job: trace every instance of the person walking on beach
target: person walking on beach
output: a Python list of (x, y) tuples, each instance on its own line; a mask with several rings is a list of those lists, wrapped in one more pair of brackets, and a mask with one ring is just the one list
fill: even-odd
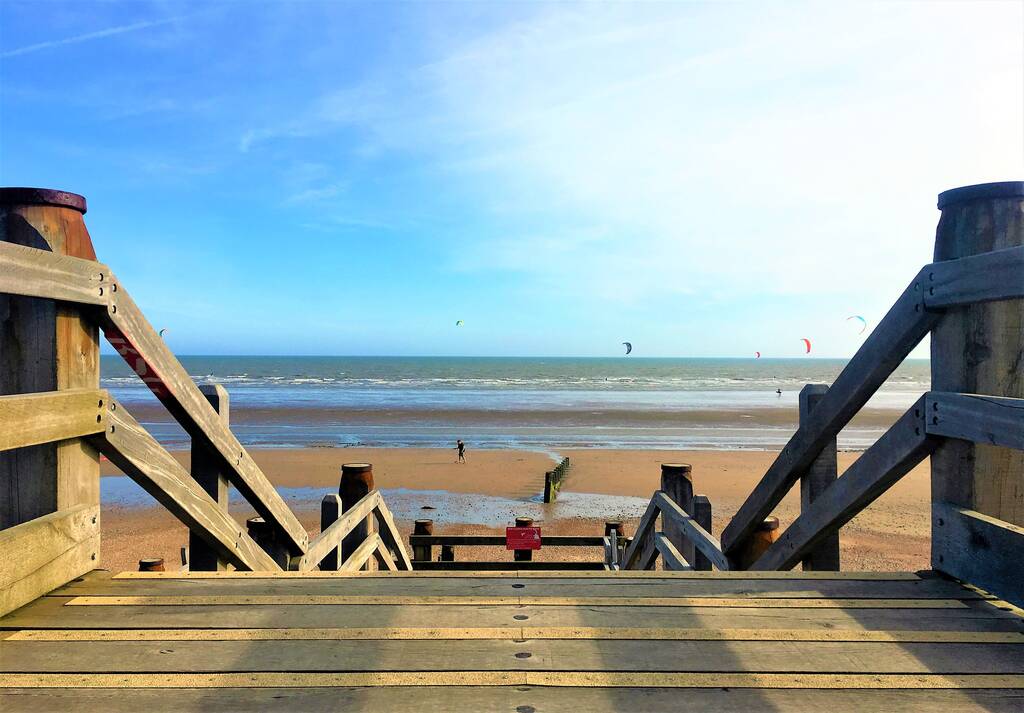
[(465, 445), (463, 441), (459, 439), (455, 448), (457, 449), (458, 455), (457, 462), (462, 463), (466, 463), (465, 454)]

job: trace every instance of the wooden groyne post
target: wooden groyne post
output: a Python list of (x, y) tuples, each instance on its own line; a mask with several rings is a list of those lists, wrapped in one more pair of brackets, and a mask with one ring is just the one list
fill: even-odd
[[(339, 486), (339, 494), (341, 501), (343, 513), (355, 506), (364, 497), (374, 489), (372, 465), (368, 463), (350, 463), (342, 465), (342, 471)], [(373, 530), (373, 517), (371, 513), (363, 522), (358, 525), (343, 539), (341, 549), (341, 560), (345, 562), (369, 536)], [(365, 570), (370, 569), (370, 560), (361, 568)]]
[[(99, 454), (80, 437), (0, 452), (0, 530), (22, 525), (18, 532), (9, 531), (3, 556), (13, 562), (11, 570), (19, 579), (17, 591), (0, 598), (0, 615), (100, 565)], [(99, 389), (99, 334), (94, 322), (83, 318), (83, 307), (55, 300), (0, 294), (0, 395), (80, 389)], [(48, 189), (0, 188), (0, 241), (93, 261), (97, 258), (83, 219), (87, 204), (83, 196)], [(19, 552), (18, 541), (35, 542), (44, 530), (56, 535), (44, 537), (46, 548), (35, 547), (33, 552)], [(101, 410), (106, 404), (90, 404)], [(25, 557), (24, 568), (17, 562)]]
[[(433, 549), (431, 545), (416, 545), (412, 547), (413, 553), (413, 560), (418, 561), (432, 561), (433, 557)], [(433, 519), (418, 519), (414, 521), (414, 526), (413, 535), (433, 535)]]
[[(692, 470), (690, 464), (664, 463), (661, 467), (661, 490), (687, 514), (693, 516), (693, 501), (694, 495), (692, 479)], [(681, 527), (674, 520), (666, 519), (663, 523), (663, 533), (691, 567), (695, 560), (695, 548), (693, 543), (684, 533)]]
[[(800, 480), (801, 512), (807, 512), (810, 507), (838, 477), (837, 460), (837, 440), (833, 437), (814, 460)], [(840, 571), (840, 555), (839, 532), (837, 531), (822, 539), (804, 558), (802, 563), (804, 571)], [(826, 384), (807, 384), (799, 393), (799, 417), (801, 428), (809, 425), (813, 409), (829, 390)]]
[[(1015, 592), (1024, 597), (1024, 570), (1017, 559), (1024, 525), (1024, 451), (964, 440), (946, 439), (938, 447), (931, 458), (931, 478), (933, 499), (932, 568), (997, 592)], [(931, 334), (931, 378), (933, 391), (1024, 398), (1024, 298), (975, 303), (950, 308)], [(1024, 245), (1024, 181), (962, 187), (939, 194), (938, 204), (941, 214), (936, 233), (934, 259), (936, 263)], [(932, 424), (939, 424), (951, 414), (935, 403), (925, 417)], [(1019, 270), (1004, 274), (985, 274), (985, 281), (1024, 280)], [(956, 288), (969, 294), (973, 286), (962, 283)], [(920, 288), (925, 291), (934, 290), (926, 281)], [(986, 424), (974, 424), (984, 431)]]
[[(227, 513), (229, 503), (229, 482), (223, 469), (223, 457), (203, 442), (193, 439), (191, 454), (191, 475), (201, 488)], [(189, 560), (188, 567), (190, 571), (224, 571), (229, 569), (228, 562), (211, 547), (194, 531), (189, 532)], [(200, 386), (200, 390), (225, 425), (229, 424), (229, 396), (227, 391), (221, 384), (207, 384)]]

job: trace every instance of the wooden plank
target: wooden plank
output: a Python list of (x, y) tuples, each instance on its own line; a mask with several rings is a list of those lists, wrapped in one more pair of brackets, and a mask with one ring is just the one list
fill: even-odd
[(89, 688), (31, 689), (0, 689), (0, 706), (8, 713), (35, 713), (52, 708), (63, 710), (100, 710), (110, 713), (132, 713), (163, 710), (233, 713), (239, 710), (283, 710), (310, 713), (335, 713), (339, 711), (396, 711), (435, 710), (492, 713), (535, 710), (547, 713), (618, 713), (624, 710), (651, 713), (677, 713), (681, 711), (709, 711), (735, 713), (751, 711), (828, 711), (832, 713), (930, 713), (955, 710), (959, 713), (1020, 713), (1021, 691), (1010, 689), (961, 690), (905, 689), (643, 688), (594, 688), (510, 686), (479, 687), (467, 686), (392, 686), (384, 687), (234, 688), (213, 696), (208, 689)]
[(91, 578), (69, 583), (54, 592), (53, 596), (187, 595), (250, 594), (280, 595), (291, 594), (406, 595), (441, 595), (473, 593), (478, 595), (501, 596), (512, 594), (527, 594), (535, 596), (600, 596), (653, 597), (680, 596), (801, 598), (980, 599), (982, 595), (946, 578), (937, 577), (912, 581), (878, 582), (873, 581), (777, 580), (638, 579), (594, 578), (580, 576), (588, 572), (567, 572), (558, 579), (523, 578), (501, 579), (483, 576), (442, 578), (390, 578), (344, 577), (311, 579), (219, 580), (204, 579), (154, 580), (117, 579), (93, 582)]
[(108, 267), (98, 262), (7, 242), (0, 241), (0, 293), (38, 298), (58, 300), (80, 304), (105, 306), (109, 298), (107, 287), (111, 283), (112, 275)]
[(101, 432), (106, 428), (106, 404), (110, 397), (105, 390), (91, 389), (70, 389), (68, 390), (16, 395), (0, 396), (0, 451), (85, 436)]
[(932, 530), (934, 555), (943, 571), (954, 577), (978, 586), (1018, 606), (1024, 606), (1024, 529), (978, 512), (946, 503), (933, 503)]
[(922, 284), (926, 277), (922, 271), (911, 282), (843, 370), (815, 408), (815, 415), (811, 423), (798, 429), (722, 533), (722, 545), (726, 555), (732, 556), (755, 529), (772, 511), (822, 450), (866, 403), (888, 377), (941, 318), (941, 313), (926, 311), (923, 305)]
[(662, 517), (672, 519), (684, 530), (687, 536), (701, 552), (716, 567), (723, 570), (729, 569), (729, 562), (722, 552), (720, 542), (698, 524), (696, 520), (685, 512), (662, 492), (655, 494), (655, 500), (662, 513)]
[(411, 606), (379, 604), (371, 606), (335, 605), (303, 606), (280, 606), (271, 604), (195, 606), (66, 606), (66, 597), (43, 597), (0, 619), (0, 629), (130, 628), (134, 629), (233, 628), (422, 627), (491, 627), (506, 626), (573, 627), (599, 625), (610, 628), (658, 628), (851, 630), (974, 631), (1024, 631), (1024, 619), (987, 602), (960, 608), (906, 610), (902, 608), (849, 609), (837, 608), (759, 607), (725, 607), (603, 606), (598, 610), (585, 606), (506, 605), (508, 606), (457, 604)]
[(339, 571), (355, 571), (360, 570), (373, 555), (376, 550), (382, 545), (382, 541), (377, 533), (373, 533), (361, 543), (343, 563), (339, 567)]
[(1024, 399), (971, 394), (940, 392), (927, 392), (926, 397), (926, 429), (929, 434), (965, 440), (995, 446), (1024, 450)]
[[(414, 672), (521, 670), (552, 670), (642, 672), (703, 672), (879, 674), (1024, 674), (1024, 644), (1006, 644), (885, 642), (680, 640), (464, 639), (446, 640), (443, 646), (426, 639), (260, 639), (252, 640), (104, 641), (0, 641), (0, 670), (5, 676), (23, 673), (158, 673), (395, 671)], [(788, 656), (771, 655), (783, 646)]]
[(448, 596), (416, 596), (386, 595), (382, 596), (314, 595), (251, 595), (134, 596), (76, 596), (66, 601), (66, 606), (243, 606), (264, 605), (287, 606), (352, 605), (488, 605), (587, 606), (763, 608), (828, 608), (869, 609), (877, 608), (934, 609), (965, 608), (963, 601), (948, 599), (816, 599), (808, 598), (792, 599), (747, 597), (729, 598), (707, 597), (561, 597), (452, 595)]
[(304, 673), (289, 672), (229, 673), (162, 673), (142, 674), (120, 673), (98, 674), (50, 673), (7, 674), (0, 682), (0, 688), (194, 688), (198, 689), (241, 688), (300, 688), (333, 686), (356, 687), (403, 686), (528, 686), (626, 688), (639, 687), (676, 688), (909, 689), (1024, 689), (1024, 676), (1017, 674), (801, 674), (771, 673), (707, 673), (476, 671), (417, 672), (392, 671), (388, 672)]
[[(741, 571), (707, 572), (622, 571), (613, 575), (603, 572), (574, 572), (571, 577), (590, 577), (620, 581), (628, 579), (654, 580), (667, 579), (735, 580), (852, 580), (869, 582), (878, 581), (917, 581), (922, 578), (915, 572), (857, 571), (829, 572), (809, 572)], [(126, 571), (113, 575), (110, 579), (140, 579), (171, 580), (216, 579), (220, 581), (235, 579), (279, 579), (292, 578), (299, 579), (348, 577), (359, 578), (381, 578), (392, 580), (403, 577), (413, 579), (434, 577), (439, 578), (468, 577), (500, 578), (525, 577), (540, 579), (563, 579), (565, 575), (547, 572), (496, 572), (439, 574), (427, 572), (402, 572), (395, 574), (376, 572), (349, 573), (342, 575), (331, 572), (314, 571), (304, 572), (289, 572), (233, 571), (220, 574), (181, 571), (147, 572)]]
[(4, 553), (0, 565), (0, 612), (1, 616), (91, 570), (96, 564), (100, 542), (99, 505), (79, 505), (66, 510), (56, 512), (0, 531), (0, 553)]
[[(644, 514), (638, 524), (636, 532), (632, 540), (626, 549), (621, 566), (623, 570), (638, 569), (649, 569), (639, 564), (642, 556), (646, 560), (654, 546), (654, 536), (656, 521), (659, 514), (659, 510), (656, 499), (657, 491), (653, 496)], [(649, 560), (644, 562), (645, 566)]]
[(925, 404), (923, 396), (880, 438), (852, 464), (827, 492), (800, 515), (750, 568), (755, 570), (774, 569), (788, 569), (794, 566), (826, 536), (836, 531), (881, 495), (933, 451), (938, 441), (926, 433), (924, 421), (925, 415)]
[(924, 296), (925, 304), (929, 309), (946, 308), (995, 301), (1024, 298), (1024, 245), (933, 263), (925, 268), (929, 287)]
[[(800, 479), (801, 512), (805, 512), (838, 478), (837, 441), (834, 437), (813, 461)], [(840, 552), (839, 531), (822, 538), (816, 546), (812, 548), (802, 560), (802, 569), (807, 570), (831, 570), (836, 571), (840, 569)], [(799, 418), (801, 424), (809, 424), (812, 419), (812, 411), (828, 390), (827, 384), (807, 384), (801, 390), (799, 396)]]
[(565, 562), (543, 561), (481, 561), (473, 560), (451, 561), (425, 561), (415, 560), (411, 562), (415, 571), (424, 573), (435, 572), (449, 572), (454, 576), (460, 574), (467, 575), (473, 572), (500, 573), (506, 573), (511, 575), (541, 571), (553, 572), (558, 571), (597, 570), (605, 571), (603, 562), (583, 562), (575, 561)]
[[(203, 442), (193, 441), (190, 462), (190, 473), (196, 482), (224, 512), (228, 512), (229, 498), (229, 483), (223, 471), (223, 460)], [(207, 545), (201, 534), (189, 531), (189, 569), (197, 571), (226, 571), (230, 565), (229, 561)], [(199, 389), (226, 426), (229, 422), (230, 414), (230, 399), (227, 391), (221, 384), (205, 384)]]
[(464, 640), (491, 639), (528, 640), (566, 639), (575, 640), (619, 640), (754, 641), (778, 642), (789, 641), (838, 642), (1014, 644), (1024, 645), (1024, 632), (920, 631), (825, 630), (805, 629), (709, 629), (610, 627), (511, 627), (469, 627), (282, 628), (198, 629), (31, 629), (8, 632), (4, 641), (251, 641), (302, 640)]
[(188, 472), (115, 400), (109, 402), (108, 427), (104, 435), (93, 437), (97, 446), (108, 458), (159, 502), (192, 531), (201, 535), (216, 552), (236, 566), (250, 569), (279, 570), (278, 565), (213, 499), (194, 482)]
[(223, 458), (226, 476), (258, 514), (281, 529), (294, 553), (304, 553), (308, 544), (308, 534), (277, 491), (228, 427), (224, 424), (188, 374), (121, 285), (117, 286), (103, 326), (107, 340), (169, 410), (171, 414), (195, 440), (204, 441)]
[(399, 571), (399, 567), (391, 553), (381, 540), (374, 554), (379, 569), (392, 572)]
[(655, 535), (655, 546), (662, 558), (664, 569), (672, 571), (685, 571), (692, 570), (692, 567), (663, 532), (657, 532)]
[(407, 550), (390, 511), (387, 507), (382, 497), (379, 497), (373, 512), (376, 517), (378, 534), (382, 542), (382, 548), (387, 550), (397, 558), (396, 564), (399, 569), (406, 570), (412, 570), (412, 565)]
[[(337, 518), (330, 526), (311, 541), (305, 554), (299, 559), (297, 567), (298, 571), (306, 571), (315, 568), (325, 556), (338, 548), (343, 538), (368, 517), (380, 501), (379, 491), (375, 490), (369, 493), (354, 506)], [(350, 571), (343, 567), (339, 567), (343, 571)]]

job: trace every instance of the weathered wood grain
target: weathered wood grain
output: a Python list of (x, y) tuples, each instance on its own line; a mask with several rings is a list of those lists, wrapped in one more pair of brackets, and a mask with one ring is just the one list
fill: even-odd
[(652, 562), (651, 555), (652, 551), (656, 554), (654, 546), (654, 535), (657, 518), (660, 512), (656, 501), (657, 491), (652, 498), (639, 523), (633, 539), (629, 544), (623, 556), (622, 569), (626, 570), (633, 569), (649, 569)]
[(377, 549), (382, 546), (382, 541), (377, 533), (373, 533), (365, 539), (339, 567), (339, 571), (356, 571), (361, 570)]
[(0, 241), (0, 293), (64, 301), (80, 304), (106, 306), (109, 298), (108, 286), (111, 282), (112, 274), (107, 266), (94, 261), (60, 254), (47, 250)]
[(924, 296), (925, 304), (929, 309), (944, 308), (995, 301), (1024, 298), (1024, 245), (933, 263), (925, 268), (929, 286)]
[(1024, 398), (1013, 398), (931, 391), (926, 396), (926, 429), (929, 434), (966, 440), (971, 442), (1024, 450)]
[(843, 370), (815, 408), (814, 417), (809, 425), (798, 429), (722, 533), (722, 544), (726, 554), (732, 556), (776, 506), (824, 448), (865, 404), (886, 379), (941, 318), (941, 313), (928, 311), (924, 308), (923, 293), (925, 277), (922, 270), (911, 282)]
[[(837, 441), (833, 437), (813, 461), (800, 479), (801, 512), (807, 511), (813, 502), (817, 500), (838, 477), (837, 450)], [(802, 560), (803, 570), (831, 570), (836, 571), (840, 569), (840, 550), (839, 535), (838, 531), (824, 537)], [(799, 419), (801, 425), (811, 423), (813, 410), (828, 390), (828, 386), (824, 384), (806, 384), (799, 394)]]
[[(660, 480), (660, 490), (668, 499), (678, 506), (680, 510), (688, 515), (692, 515), (694, 491), (692, 477), (692, 467), (688, 464), (674, 464), (662, 463), (661, 467)], [(663, 517), (661, 527), (664, 534), (687, 563), (695, 562), (695, 545), (682, 525), (673, 518), (666, 519)], [(688, 564), (686, 569), (693, 568)]]
[(308, 542), (308, 534), (265, 475), (212, 407), (184, 368), (171, 352), (121, 284), (117, 284), (103, 324), (107, 340), (161, 401), (194, 440), (207, 443), (224, 461), (225, 473), (231, 482), (261, 516), (281, 529), (294, 553), (304, 553)]
[(0, 451), (85, 436), (101, 432), (106, 428), (106, 403), (110, 400), (106, 390), (90, 389), (70, 389), (66, 390), (29, 394), (0, 396)]
[[(367, 495), (353, 507), (346, 511), (310, 542), (306, 553), (299, 559), (297, 567), (299, 571), (310, 570), (317, 566), (327, 554), (338, 548), (343, 540), (357, 525), (362, 523), (374, 510), (380, 501), (379, 491), (375, 490)], [(343, 571), (348, 571), (352, 568), (338, 567)]]
[(96, 566), (100, 542), (99, 506), (83, 504), (47, 515), (0, 531), (0, 616), (5, 614), (89, 571)]
[(821, 539), (837, 530), (876, 499), (933, 451), (938, 441), (925, 432), (925, 398), (922, 397), (880, 438), (851, 465), (807, 510), (803, 512), (750, 568), (755, 570), (776, 569), (789, 569), (797, 564)]
[(939, 553), (940, 563), (944, 571), (957, 578), (980, 587), (1019, 606), (1024, 605), (1024, 528), (952, 504), (935, 502), (932, 507), (932, 519), (933, 545)]
[[(197, 484), (227, 513), (229, 503), (229, 483), (223, 471), (223, 460), (204, 442), (193, 441), (190, 462), (190, 472)], [(199, 571), (226, 571), (230, 565), (228, 560), (220, 556), (210, 547), (199, 534), (189, 531), (189, 569)], [(225, 425), (229, 425), (230, 411), (230, 398), (226, 389), (220, 384), (205, 384), (199, 389)]]
[(394, 519), (383, 498), (379, 497), (373, 511), (377, 521), (378, 535), (382, 542), (382, 548), (392, 553), (399, 570), (412, 570), (412, 564), (400, 533), (395, 523)]
[(217, 553), (238, 567), (249, 569), (280, 570), (278, 566), (227, 513), (204, 491), (199, 487), (184, 468), (115, 400), (109, 402), (108, 428), (102, 435), (92, 437), (97, 446), (108, 458), (159, 502), (192, 531), (200, 535)]
[(692, 567), (663, 532), (657, 532), (655, 535), (655, 546), (661, 556), (664, 569), (671, 571), (688, 571), (693, 569)]
[(729, 562), (722, 552), (720, 543), (680, 507), (663, 493), (655, 493), (654, 501), (661, 512), (663, 519), (667, 518), (677, 523), (703, 555), (709, 559), (714, 566), (722, 570), (729, 570)]

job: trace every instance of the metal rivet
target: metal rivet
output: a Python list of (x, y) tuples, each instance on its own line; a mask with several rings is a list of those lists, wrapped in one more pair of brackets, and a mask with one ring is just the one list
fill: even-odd
[(940, 405), (936, 402), (933, 402), (933, 410), (936, 411), (938, 410), (939, 406)]
[(116, 313), (117, 311), (117, 305), (111, 305), (111, 309), (113, 313)]
[(96, 417), (97, 424), (98, 422), (99, 424), (102, 420), (102, 417), (99, 413)]
[(112, 285), (112, 291), (115, 292), (118, 290), (118, 286), (116, 283)]
[(938, 518), (937, 523), (939, 526), (943, 526), (944, 524), (944, 519), (942, 518)]
[(110, 430), (111, 433), (114, 433), (116, 429), (116, 427), (115, 425), (111, 425)]
[(104, 291), (103, 287), (100, 287), (98, 291), (100, 296), (104, 295)]
[(938, 424), (939, 420), (937, 416), (935, 417), (933, 417), (932, 421), (933, 425), (936, 424)]
[(104, 404), (103, 400), (101, 398), (98, 402), (98, 407), (102, 408)]
[(96, 560), (96, 553), (91, 553), (91, 560)]

